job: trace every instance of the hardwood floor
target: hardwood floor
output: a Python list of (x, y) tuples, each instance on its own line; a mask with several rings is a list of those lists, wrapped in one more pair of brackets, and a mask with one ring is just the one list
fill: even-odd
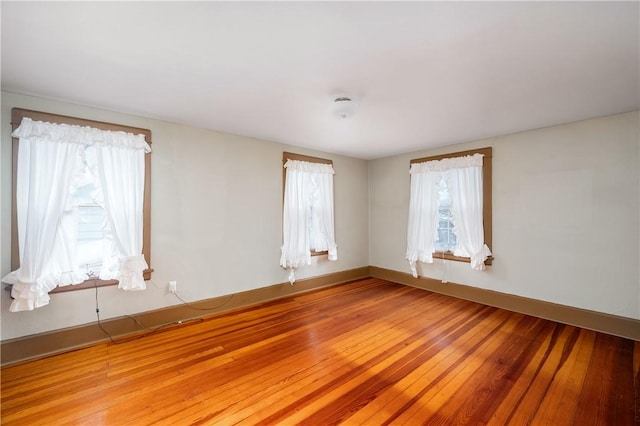
[(119, 425), (304, 424), (311, 425), (462, 424), (529, 425), (640, 425), (640, 343), (370, 278), (215, 316), (161, 331), (126, 343), (110, 343), (2, 369), (1, 418), (2, 425)]

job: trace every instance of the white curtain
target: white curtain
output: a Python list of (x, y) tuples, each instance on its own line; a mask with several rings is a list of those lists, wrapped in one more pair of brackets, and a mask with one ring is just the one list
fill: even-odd
[(106, 227), (106, 236), (107, 246), (104, 255), (100, 278), (105, 280), (114, 279), (119, 280), (119, 288), (126, 290), (144, 290), (146, 286), (143, 276), (143, 272), (148, 266), (142, 254), (143, 234), (143, 209), (145, 166), (145, 150), (118, 143), (103, 143), (96, 145), (97, 155), (97, 169), (99, 174), (103, 197), (103, 205), (110, 226)]
[(412, 164), (410, 169), (411, 185), (406, 257), (409, 262), (413, 276), (417, 278), (416, 262), (433, 263), (434, 243), (438, 226), (438, 182), (444, 177), (447, 182), (452, 202), (451, 206), (454, 222), (454, 230), (459, 244), (453, 255), (470, 258), (472, 269), (485, 270), (484, 262), (491, 253), (489, 249), (484, 243), (483, 212), (483, 190), (482, 175), (483, 157), (480, 153), (469, 156), (449, 158)]
[[(17, 218), (20, 267), (6, 276), (2, 281), (13, 285), (12, 290), (13, 301), (10, 308), (12, 312), (35, 309), (49, 303), (48, 292), (57, 286), (81, 283), (88, 277), (80, 271), (75, 261), (75, 240), (74, 209), (67, 204), (86, 146), (126, 147), (131, 151), (149, 152), (150, 148), (142, 135), (134, 135), (121, 132), (110, 132), (92, 128), (34, 121), (24, 117), (20, 126), (14, 131), (13, 136), (19, 138), (16, 188), (17, 192)], [(120, 234), (130, 231), (113, 228), (114, 239), (127, 239)], [(129, 178), (141, 170), (125, 174), (125, 165), (118, 172)], [(128, 192), (130, 182), (122, 179), (121, 184), (126, 184), (124, 192)], [(112, 174), (107, 181), (121, 178)], [(142, 179), (144, 179), (144, 162), (142, 168)]]
[(478, 166), (478, 159), (467, 167), (453, 169), (448, 172), (449, 176), (448, 183), (452, 200), (452, 211), (454, 223), (454, 231), (457, 237), (458, 245), (453, 255), (470, 258), (471, 267), (476, 270), (486, 270), (484, 262), (491, 253), (488, 247), (484, 242), (483, 213), (482, 157), (478, 154), (480, 164)]
[(73, 249), (67, 244), (69, 227), (59, 225), (66, 222), (63, 217), (68, 216), (67, 203), (76, 161), (82, 146), (76, 143), (58, 140), (51, 141), (39, 136), (25, 137), (30, 134), (28, 126), (20, 126), (12, 136), (21, 138), (18, 148), (18, 169), (16, 186), (17, 194), (18, 236), (20, 267), (6, 276), (3, 281), (12, 285), (12, 303), (9, 311), (32, 310), (50, 303), (48, 292), (59, 285), (83, 282), (86, 278), (73, 263)]
[(313, 163), (289, 159), (285, 165), (286, 171), (284, 203), (283, 212), (283, 244), (281, 248), (280, 266), (289, 269), (289, 281), (293, 284), (295, 277), (294, 269), (304, 264), (311, 265), (311, 250), (318, 251), (328, 251), (328, 260), (337, 260), (337, 248), (334, 231), (333, 196), (333, 167), (329, 164)]
[(423, 163), (411, 165), (410, 201), (407, 236), (407, 246), (406, 257), (409, 262), (413, 277), (418, 277), (416, 262), (433, 263), (434, 241), (436, 240), (438, 217), (438, 183), (440, 179), (440, 173), (426, 168)]

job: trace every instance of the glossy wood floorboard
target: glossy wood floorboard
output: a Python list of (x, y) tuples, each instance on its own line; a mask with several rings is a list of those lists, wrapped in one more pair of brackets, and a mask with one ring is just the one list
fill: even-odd
[(122, 343), (110, 343), (1, 369), (1, 425), (292, 425), (296, 424), (317, 425), (423, 425), (629, 425), (640, 424), (640, 343), (370, 278), (218, 315)]

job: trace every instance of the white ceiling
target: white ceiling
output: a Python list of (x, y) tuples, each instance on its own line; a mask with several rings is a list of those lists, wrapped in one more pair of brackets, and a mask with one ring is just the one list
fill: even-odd
[[(369, 159), (617, 113), (640, 109), (640, 2), (348, 2), (171, 2), (43, 3), (2, 1), (2, 89), (130, 113), (361, 158)], [(332, 99), (345, 93), (357, 100), (355, 116), (341, 121), (331, 114)]]

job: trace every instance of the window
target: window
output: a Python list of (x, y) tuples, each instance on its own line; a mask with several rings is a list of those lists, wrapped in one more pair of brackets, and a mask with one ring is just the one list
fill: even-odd
[(451, 200), (446, 179), (443, 176), (438, 183), (438, 219), (437, 238), (435, 242), (435, 252), (453, 253), (453, 252), (457, 246), (457, 240), (454, 228), (453, 214), (451, 210)]
[(333, 197), (333, 176), (334, 172), (331, 160), (299, 155), (285, 152), (283, 156), (283, 180), (284, 184), (283, 207), (283, 244), (281, 248), (282, 252), (280, 263), (282, 267), (290, 270), (289, 279), (292, 284), (295, 280), (294, 269), (303, 264), (310, 264), (312, 255), (319, 255), (326, 254), (329, 260), (337, 260), (337, 249), (334, 232)]
[[(13, 284), (12, 296), (16, 288), (17, 271), (22, 269), (21, 283), (38, 283), (38, 291), (45, 280), (46, 293), (74, 290), (88, 287), (119, 284), (121, 288), (132, 289), (151, 278), (150, 255), (150, 150), (151, 134), (149, 130), (14, 108), (12, 112), (12, 125), (15, 132), (25, 121), (25, 129), (30, 127), (32, 134), (13, 139), (13, 152), (12, 273), (2, 279)], [(38, 146), (61, 155), (64, 160), (46, 173), (70, 183), (52, 187), (52, 191), (59, 191), (50, 199), (58, 206), (36, 220), (18, 220), (19, 211), (25, 212), (27, 200), (33, 201), (23, 193), (28, 186), (24, 184), (22, 192), (18, 193), (19, 181), (31, 180), (31, 184), (46, 175), (39, 172), (47, 157), (38, 157), (43, 151)], [(28, 279), (21, 264), (21, 256), (27, 256), (33, 245), (25, 243), (19, 229), (42, 223), (57, 214), (60, 218), (51, 222), (55, 242), (47, 249), (52, 253), (45, 262), (56, 263), (56, 257), (63, 255), (70, 265), (69, 270), (57, 266), (44, 268), (48, 278), (32, 275)], [(19, 167), (19, 153), (22, 139), (26, 142), (24, 148), (37, 166), (34, 170), (27, 162)], [(87, 281), (80, 284), (55, 286), (59, 283), (77, 283), (80, 276), (100, 276), (105, 279)], [(48, 303), (48, 295), (42, 293), (41, 300), (29, 309)], [(140, 188), (136, 195), (129, 197), (136, 201), (124, 200), (133, 188)], [(133, 278), (142, 267), (142, 278)], [(56, 152), (57, 146), (70, 147)], [(63, 244), (70, 239), (75, 244)]]
[(490, 248), (492, 244), (491, 233), (491, 166), (492, 148), (479, 149), (411, 160), (411, 192), (407, 248), (407, 258), (410, 262), (412, 271), (416, 277), (415, 261), (431, 263), (434, 257), (456, 261), (471, 262), (473, 269), (484, 269), (484, 265), (492, 263)]
[(77, 229), (77, 252), (76, 254), (78, 267), (86, 272), (90, 276), (98, 276), (102, 268), (102, 263), (104, 248), (104, 228), (107, 223), (107, 219), (105, 210), (97, 201), (96, 197), (93, 194), (100, 189), (93, 180), (78, 187), (75, 193), (71, 195), (71, 202), (72, 208), (76, 210), (73, 215), (76, 217)]

